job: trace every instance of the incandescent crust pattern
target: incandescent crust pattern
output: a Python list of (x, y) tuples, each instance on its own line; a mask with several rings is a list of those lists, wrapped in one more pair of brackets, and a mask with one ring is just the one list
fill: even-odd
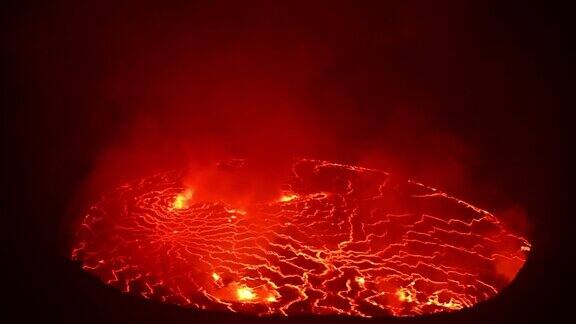
[(495, 295), (512, 280), (525, 261), (530, 245), (527, 240), (511, 232), (492, 214), (417, 182), (396, 180), (386, 172), (313, 160), (298, 160), (292, 167), (292, 178), (283, 195), (276, 200), (254, 203), (242, 209), (220, 201), (194, 201), (192, 193), (182, 183), (182, 174), (177, 172), (161, 174), (119, 187), (92, 206), (78, 228), (71, 253), (72, 259), (79, 260), (83, 268), (120, 290), (147, 298), (194, 308), (239, 312), (259, 315), (336, 314), (367, 317), (380, 316), (406, 316), (457, 310), (474, 305)]

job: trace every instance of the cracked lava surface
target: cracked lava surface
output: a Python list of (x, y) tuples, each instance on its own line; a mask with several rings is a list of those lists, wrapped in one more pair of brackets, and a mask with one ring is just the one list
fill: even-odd
[(147, 298), (194, 308), (238, 312), (260, 315), (333, 314), (368, 317), (379, 316), (409, 316), (455, 310), (471, 306), (495, 295), (513, 279), (525, 261), (530, 245), (525, 238), (510, 232), (493, 214), (414, 181), (397, 181), (386, 172), (313, 160), (299, 160), (292, 165), (292, 177), (276, 200), (254, 202), (242, 208), (220, 201), (195, 201), (193, 189), (183, 185), (183, 172), (164, 173), (121, 186), (91, 207), (77, 229), (71, 256), (82, 263), (82, 267), (106, 283), (126, 292)]

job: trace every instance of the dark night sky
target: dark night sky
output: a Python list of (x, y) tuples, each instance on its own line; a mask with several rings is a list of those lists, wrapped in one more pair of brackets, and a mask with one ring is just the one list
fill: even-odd
[(570, 244), (563, 236), (572, 222), (567, 202), (571, 127), (568, 61), (573, 59), (565, 29), (567, 9), (539, 3), (487, 1), (370, 1), (288, 1), (124, 1), (14, 1), (1, 4), (2, 42), (2, 228), (8, 241), (3, 246), (4, 296), (15, 320), (55, 319), (66, 323), (231, 321), (231, 315), (199, 313), (124, 296), (98, 282), (65, 257), (71, 219), (81, 213), (87, 200), (123, 181), (178, 166), (236, 156), (277, 161), (304, 156), (380, 168), (407, 175), (497, 212), (524, 210), (529, 227), (510, 219), (511, 224), (527, 230), (535, 249), (515, 282), (492, 301), (460, 313), (408, 320), (412, 322), (506, 322), (529, 319), (560, 308), (566, 283), (561, 278), (569, 262), (563, 249)]

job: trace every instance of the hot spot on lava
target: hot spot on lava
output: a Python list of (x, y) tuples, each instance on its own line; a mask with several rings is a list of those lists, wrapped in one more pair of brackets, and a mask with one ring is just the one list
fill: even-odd
[(312, 160), (299, 160), (292, 165), (292, 173), (275, 198), (251, 201), (240, 206), (224, 199), (207, 200), (195, 195), (203, 188), (191, 188), (185, 184), (183, 172), (163, 173), (121, 186), (102, 198), (90, 208), (76, 231), (71, 257), (81, 262), (83, 268), (121, 291), (164, 302), (195, 308), (248, 313), (257, 315), (332, 314), (369, 317), (378, 316), (406, 316), (458, 310), (490, 298), (511, 282), (525, 261), (530, 245), (526, 239), (510, 231), (491, 213), (417, 182), (393, 180), (387, 172)]

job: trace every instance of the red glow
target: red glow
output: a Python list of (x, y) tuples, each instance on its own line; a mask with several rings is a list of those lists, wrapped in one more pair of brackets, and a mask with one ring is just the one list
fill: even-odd
[[(530, 245), (527, 240), (510, 232), (492, 214), (434, 189), (413, 181), (401, 182), (391, 179), (386, 172), (311, 160), (301, 160), (293, 165), (293, 177), (274, 199), (255, 201), (228, 199), (229, 193), (217, 200), (211, 191), (212, 201), (202, 200), (201, 189), (184, 186), (184, 175), (176, 173), (161, 174), (122, 186), (102, 199), (89, 210), (77, 232), (72, 258), (82, 261), (83, 268), (123, 291), (162, 301), (196, 308), (234, 311), (261, 315), (309, 313), (318, 314), (339, 314), (368, 317), (384, 315), (405, 316), (456, 310), (474, 305), (495, 295), (512, 280), (523, 264)], [(243, 201), (242, 207), (229, 202)]]

